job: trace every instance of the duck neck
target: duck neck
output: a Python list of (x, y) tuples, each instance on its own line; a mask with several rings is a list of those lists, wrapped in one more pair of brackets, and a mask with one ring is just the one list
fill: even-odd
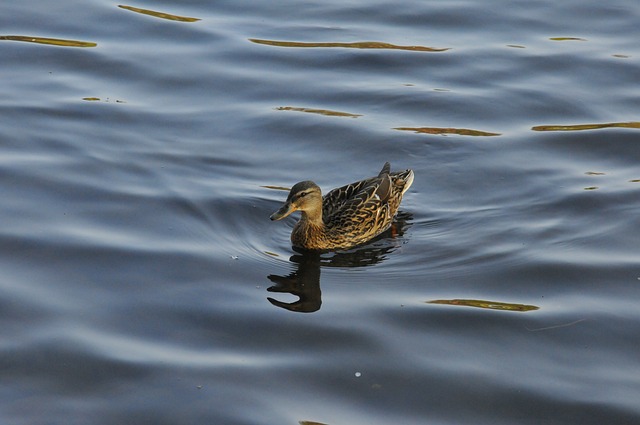
[(301, 217), (301, 221), (307, 222), (305, 223), (314, 227), (324, 227), (324, 223), (322, 217), (322, 209), (316, 209), (314, 210), (302, 211)]
[(293, 244), (300, 247), (309, 249), (322, 248), (319, 244), (323, 241), (325, 229), (322, 219), (322, 213), (310, 214), (308, 212), (302, 211), (301, 217), (294, 227), (291, 237)]

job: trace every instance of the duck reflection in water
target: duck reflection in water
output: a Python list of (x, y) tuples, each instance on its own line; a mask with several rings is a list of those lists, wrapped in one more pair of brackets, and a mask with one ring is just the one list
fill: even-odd
[(322, 304), (320, 284), (321, 267), (334, 267), (347, 268), (371, 266), (380, 263), (385, 260), (388, 254), (394, 251), (402, 245), (396, 238), (403, 235), (406, 230), (411, 224), (412, 214), (399, 212), (390, 228), (365, 245), (347, 251), (329, 252), (308, 251), (294, 248), (298, 253), (290, 257), (289, 261), (297, 268), (287, 276), (273, 275), (267, 276), (269, 280), (275, 284), (266, 290), (272, 293), (288, 293), (299, 299), (293, 302), (284, 302), (268, 297), (268, 301), (275, 306), (296, 312), (311, 313), (319, 310)]

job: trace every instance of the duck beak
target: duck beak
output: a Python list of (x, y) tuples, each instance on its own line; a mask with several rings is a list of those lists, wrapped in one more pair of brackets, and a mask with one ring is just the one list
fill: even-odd
[(296, 210), (291, 203), (292, 202), (286, 202), (279, 210), (273, 213), (270, 217), (271, 220), (280, 220), (286, 217), (292, 213)]

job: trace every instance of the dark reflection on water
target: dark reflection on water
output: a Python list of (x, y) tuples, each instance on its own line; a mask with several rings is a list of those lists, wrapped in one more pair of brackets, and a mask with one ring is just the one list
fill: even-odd
[(299, 253), (290, 257), (289, 261), (294, 265), (295, 271), (286, 276), (272, 274), (266, 277), (275, 284), (266, 290), (275, 293), (288, 293), (299, 299), (297, 301), (286, 303), (269, 297), (268, 301), (274, 305), (291, 311), (308, 313), (318, 311), (322, 304), (320, 284), (321, 268), (354, 268), (372, 266), (383, 262), (388, 255), (397, 249), (400, 245), (396, 244), (394, 238), (401, 238), (411, 225), (412, 217), (411, 213), (400, 211), (389, 229), (378, 236), (364, 246), (351, 249), (347, 251), (327, 252), (326, 253), (301, 250), (296, 249)]
[(270, 303), (274, 305), (291, 311), (307, 313), (314, 312), (320, 309), (322, 302), (321, 298), (320, 279), (320, 254), (316, 253), (309, 253), (305, 254), (292, 256), (289, 261), (297, 265), (297, 270), (287, 276), (271, 275), (266, 277), (276, 285), (267, 288), (267, 291), (275, 293), (288, 293), (298, 298), (298, 301), (286, 303), (270, 297), (267, 298)]

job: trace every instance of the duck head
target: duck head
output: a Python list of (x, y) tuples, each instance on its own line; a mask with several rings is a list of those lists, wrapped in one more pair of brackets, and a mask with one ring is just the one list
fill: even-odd
[(280, 220), (286, 217), (292, 213), (299, 210), (312, 216), (322, 213), (322, 197), (321, 190), (313, 181), (304, 181), (296, 184), (292, 187), (285, 203), (281, 208), (270, 216), (270, 220)]

